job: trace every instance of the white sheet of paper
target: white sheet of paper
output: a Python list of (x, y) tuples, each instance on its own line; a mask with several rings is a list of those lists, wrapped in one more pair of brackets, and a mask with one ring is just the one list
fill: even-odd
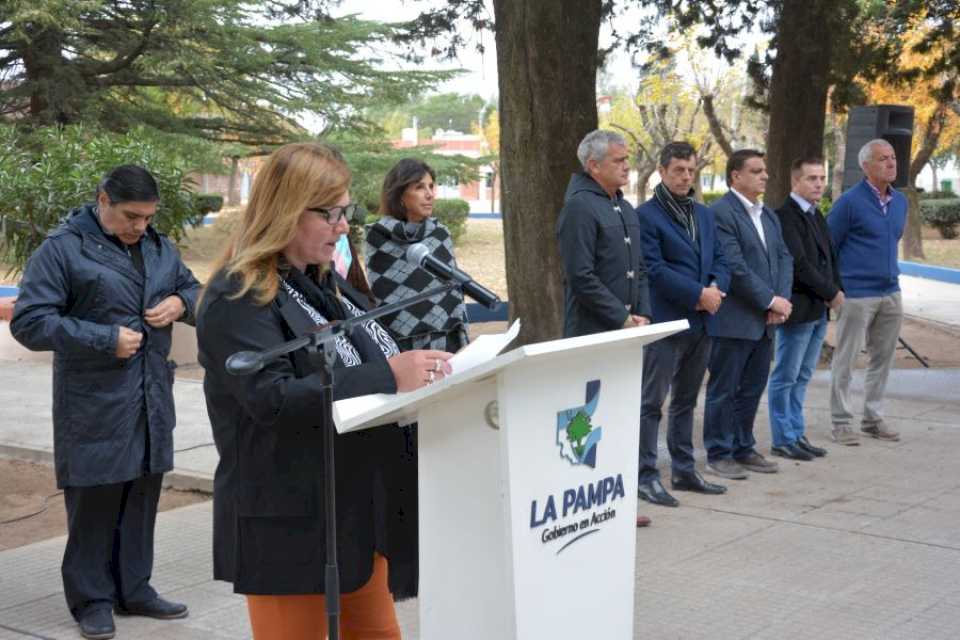
[[(516, 338), (520, 330), (520, 320), (516, 320), (505, 333), (482, 335), (462, 349), (449, 360), (453, 369), (451, 376), (461, 373), (492, 359), (501, 353), (507, 345)], [(336, 421), (370, 411), (382, 406), (396, 396), (384, 394), (371, 394), (342, 400), (334, 402), (334, 415)], [(401, 419), (401, 426), (406, 423)], [(443, 382), (447, 381), (446, 377)]]
[(502, 352), (504, 348), (516, 338), (520, 330), (520, 321), (516, 319), (506, 332), (497, 334), (487, 334), (479, 336), (458, 352), (449, 360), (453, 374), (461, 373), (490, 360)]

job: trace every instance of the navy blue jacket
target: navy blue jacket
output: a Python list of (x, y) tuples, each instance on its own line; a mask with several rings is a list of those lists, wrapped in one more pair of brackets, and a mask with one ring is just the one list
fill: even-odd
[(765, 335), (772, 336), (774, 325), (766, 325), (766, 312), (775, 295), (790, 299), (793, 279), (793, 263), (791, 255), (783, 239), (780, 223), (775, 213), (764, 205), (761, 217), (766, 244), (765, 248), (751, 218), (740, 200), (732, 191), (728, 192), (712, 205), (723, 252), (731, 274), (730, 287), (718, 313), (707, 319), (707, 331), (711, 336), (758, 340)]
[[(53, 415), (55, 468), (58, 487), (102, 485), (126, 481), (142, 475), (145, 456), (149, 461), (148, 472), (159, 473), (172, 469), (175, 416), (172, 388), (175, 364), (167, 361), (171, 346), (172, 324), (157, 330), (144, 321), (144, 312), (174, 293), (183, 300), (187, 311), (181, 321), (193, 324), (195, 302), (201, 286), (182, 261), (175, 244), (149, 226), (140, 243), (146, 276), (140, 274), (130, 257), (104, 234), (91, 204), (72, 211), (65, 222), (49, 234), (27, 263), (11, 323), (11, 333), (22, 344), (33, 351), (53, 351)], [(144, 334), (141, 349), (127, 360), (115, 356), (119, 325)], [(141, 413), (146, 414), (147, 432), (142, 428)]]
[(654, 197), (637, 209), (641, 229), (643, 252), (648, 271), (653, 317), (654, 322), (665, 322), (687, 318), (692, 330), (703, 328), (708, 312), (696, 310), (702, 289), (715, 281), (719, 289), (725, 292), (729, 289), (730, 275), (717, 234), (714, 213), (701, 203), (693, 203), (697, 232), (696, 246), (686, 231), (682, 228)]
[(652, 318), (646, 271), (641, 244), (640, 229), (635, 210), (619, 190), (613, 200), (596, 181), (585, 173), (572, 176), (565, 195), (565, 203), (560, 213), (557, 226), (560, 256), (565, 278), (565, 312), (564, 337), (579, 336), (622, 328), (629, 313)]

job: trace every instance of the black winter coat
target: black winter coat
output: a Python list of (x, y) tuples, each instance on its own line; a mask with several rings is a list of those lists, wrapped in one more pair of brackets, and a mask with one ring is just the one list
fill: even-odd
[(783, 238), (793, 258), (794, 263), (791, 302), (794, 308), (786, 324), (795, 324), (811, 322), (821, 319), (827, 309), (826, 302), (831, 301), (842, 288), (837, 255), (825, 218), (818, 212), (815, 216), (803, 211), (793, 197), (789, 195), (784, 203), (776, 212), (781, 222)]
[[(182, 261), (174, 243), (150, 227), (140, 241), (145, 277), (136, 269), (130, 256), (104, 235), (91, 204), (72, 211), (67, 220), (50, 234), (27, 262), (11, 324), (11, 333), (21, 344), (34, 351), (54, 351), (53, 374), (54, 457), (58, 487), (100, 485), (126, 481), (141, 476), (144, 472), (159, 473), (172, 470), (175, 415), (172, 389), (175, 364), (167, 361), (171, 346), (172, 324), (156, 330), (144, 321), (144, 312), (174, 293), (183, 300), (187, 311), (181, 321), (193, 324), (195, 301), (201, 287)], [(115, 356), (119, 324), (145, 334), (140, 350), (126, 361)]]
[[(264, 306), (256, 304), (250, 294), (231, 300), (238, 281), (219, 273), (213, 277), (201, 303), (197, 323), (200, 362), (206, 370), (204, 386), (208, 410), (220, 459), (214, 479), (214, 578), (234, 583), (235, 592), (250, 594), (323, 594), (325, 554), (321, 379), (304, 350), (285, 357), (248, 376), (231, 376), (224, 369), (225, 358), (240, 350), (263, 350), (312, 331), (316, 325), (301, 307), (281, 289), (274, 301)], [(417, 579), (415, 446), (395, 424), (336, 436), (336, 494), (339, 562), (342, 592), (354, 591), (370, 580), (374, 550), (387, 557), (390, 564), (390, 587), (395, 597), (415, 596)], [(334, 371), (334, 400), (373, 393), (395, 393), (397, 384), (386, 360), (380, 352), (365, 355), (363, 364), (346, 368), (338, 358)], [(365, 298), (337, 276), (340, 291), (360, 308), (366, 308)], [(324, 281), (330, 291), (332, 280)]]
[(565, 195), (565, 203), (560, 213), (557, 226), (560, 256), (565, 278), (565, 311), (564, 338), (623, 328), (628, 313), (652, 318), (646, 266), (644, 261), (640, 226), (635, 210), (619, 191), (613, 200), (589, 174), (582, 173), (572, 176)]

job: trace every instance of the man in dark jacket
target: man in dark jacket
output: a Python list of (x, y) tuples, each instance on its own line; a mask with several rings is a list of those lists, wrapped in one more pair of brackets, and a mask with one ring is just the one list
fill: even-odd
[(149, 584), (153, 562), (153, 533), (163, 473), (172, 469), (175, 415), (172, 388), (174, 363), (168, 361), (174, 320), (193, 323), (195, 301), (201, 287), (182, 261), (174, 244), (149, 226), (160, 196), (155, 180), (144, 168), (127, 165), (109, 171), (97, 189), (97, 202), (71, 211), (67, 220), (48, 236), (27, 263), (11, 323), (11, 334), (29, 350), (54, 350), (54, 454), (58, 487), (63, 489), (69, 531), (62, 567), (65, 598), (85, 638), (111, 638), (115, 634), (111, 607), (119, 613), (167, 619), (187, 616), (187, 606), (163, 600)]
[(731, 282), (728, 294), (717, 314), (707, 319), (708, 334), (713, 338), (704, 415), (704, 438), (710, 472), (724, 478), (745, 479), (747, 472), (774, 473), (779, 466), (756, 452), (753, 431), (757, 409), (768, 379), (772, 352), (773, 325), (782, 323), (790, 314), (792, 307), (789, 299), (792, 283), (792, 258), (783, 240), (779, 221), (774, 213), (759, 200), (766, 186), (767, 175), (763, 153), (755, 150), (737, 150), (728, 158), (725, 178), (731, 190), (712, 205), (724, 255), (731, 274)]
[(690, 197), (698, 163), (695, 149), (687, 142), (671, 142), (661, 151), (658, 170), (662, 182), (656, 186), (653, 197), (638, 209), (644, 256), (648, 269), (654, 322), (663, 322), (684, 319), (691, 325), (687, 330), (644, 346), (638, 497), (662, 506), (677, 506), (679, 502), (663, 488), (656, 465), (658, 433), (664, 400), (671, 393), (667, 440), (672, 463), (671, 485), (672, 489), (722, 495), (727, 488), (704, 480), (694, 467), (693, 414), (706, 370), (712, 340), (705, 332), (705, 319), (718, 311), (731, 281), (720, 244), (713, 212)]
[[(640, 229), (635, 210), (623, 197), (621, 188), (629, 182), (629, 155), (624, 138), (611, 131), (597, 130), (587, 134), (578, 146), (577, 155), (584, 171), (571, 177), (557, 226), (561, 262), (565, 278), (565, 309), (564, 338), (649, 324), (652, 319), (646, 269), (641, 244)], [(637, 526), (646, 526), (651, 522), (646, 516), (637, 516)]]
[(648, 324), (652, 318), (647, 280), (647, 273), (642, 251), (639, 225), (635, 210), (623, 197), (621, 189), (629, 180), (629, 155), (624, 139), (612, 131), (596, 130), (586, 135), (578, 147), (577, 154), (585, 172), (572, 176), (567, 188), (564, 205), (560, 213), (557, 228), (560, 256), (565, 278), (565, 311), (564, 338)]
[(769, 415), (772, 438), (771, 454), (796, 460), (808, 460), (826, 455), (826, 450), (810, 443), (805, 434), (803, 404), (807, 385), (816, 367), (828, 322), (828, 308), (838, 308), (844, 302), (835, 249), (832, 244), (827, 224), (818, 207), (826, 187), (826, 173), (822, 158), (813, 157), (795, 160), (791, 168), (791, 192), (777, 213), (781, 223), (784, 240), (793, 258), (794, 264), (791, 302), (794, 308), (786, 323), (776, 327), (775, 348), (775, 361), (768, 388)]

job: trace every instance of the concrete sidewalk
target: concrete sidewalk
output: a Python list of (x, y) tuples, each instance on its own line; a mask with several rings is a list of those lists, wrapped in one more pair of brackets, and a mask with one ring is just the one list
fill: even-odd
[[(754, 475), (747, 481), (728, 481), (729, 493), (718, 498), (677, 492), (682, 504), (677, 510), (641, 504), (641, 511), (654, 519), (652, 528), (637, 530), (636, 638), (824, 638), (875, 639), (956, 638), (960, 632), (960, 482), (957, 459), (960, 443), (959, 371), (913, 369), (893, 371), (887, 412), (890, 423), (904, 434), (899, 444), (865, 440), (860, 447), (840, 447), (827, 443), (829, 372), (818, 372), (807, 397), (811, 439), (830, 448), (828, 458), (806, 463), (781, 462), (781, 472), (771, 476)], [(118, 618), (118, 639), (181, 640), (250, 637), (244, 602), (227, 585), (211, 581), (211, 507), (206, 503), (160, 514), (154, 584), (164, 595), (190, 604), (191, 617), (180, 621), (162, 622), (137, 618)], [(55, 639), (80, 637), (64, 606), (59, 573), (64, 537), (0, 553), (0, 639)], [(3, 434), (16, 430), (20, 447), (40, 440), (36, 432), (49, 433), (48, 370), (38, 364), (23, 363), (0, 371), (0, 401), (4, 402)], [(179, 424), (176, 441), (178, 449), (203, 444), (208, 437), (200, 387), (197, 383), (177, 382)], [(216, 459), (210, 446), (178, 452), (177, 469), (184, 474)], [(405, 638), (418, 638), (416, 600), (398, 606)], [(757, 424), (761, 452), (770, 447), (764, 402)], [(14, 403), (11, 388), (14, 384), (22, 401)]]

